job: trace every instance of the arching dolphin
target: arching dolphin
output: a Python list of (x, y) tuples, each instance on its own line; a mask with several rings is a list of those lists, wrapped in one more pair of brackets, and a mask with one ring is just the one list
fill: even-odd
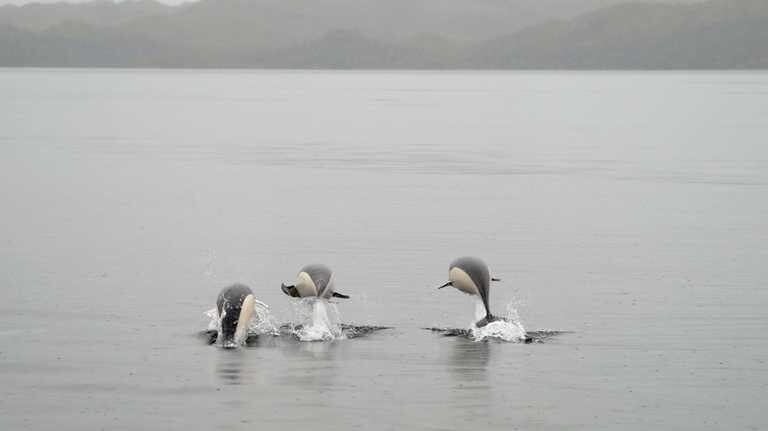
[(218, 296), (216, 303), (219, 318), (222, 341), (222, 345), (227, 348), (234, 347), (246, 340), (249, 325), (254, 312), (255, 303), (260, 302), (256, 301), (251, 290), (248, 286), (241, 284), (234, 284), (223, 289)]
[(467, 294), (480, 296), (486, 312), (486, 316), (475, 324), (478, 327), (484, 327), (489, 323), (499, 319), (491, 314), (489, 306), (489, 293), (490, 281), (500, 281), (499, 279), (491, 278), (488, 267), (481, 259), (474, 257), (460, 257), (449, 264), (449, 281), (437, 289), (441, 289), (448, 286), (452, 286), (461, 291)]
[(298, 273), (295, 285), (289, 285), (281, 284), (281, 290), (287, 295), (293, 297), (315, 297), (328, 299), (332, 297), (339, 298), (348, 298), (350, 297), (334, 291), (334, 274), (330, 268), (321, 264), (311, 264), (303, 267)]

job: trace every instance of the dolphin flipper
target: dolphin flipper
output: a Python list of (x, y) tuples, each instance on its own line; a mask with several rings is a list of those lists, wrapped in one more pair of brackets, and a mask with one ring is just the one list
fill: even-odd
[(335, 298), (349, 299), (350, 297), (347, 295), (342, 294), (337, 292), (334, 292), (332, 296)]
[(197, 336), (207, 344), (210, 345), (214, 344), (217, 340), (218, 336), (218, 331), (214, 330), (205, 330), (207, 331), (202, 331), (198, 333), (197, 332)]
[(288, 286), (284, 284), (281, 284), (281, 290), (287, 295), (291, 297), (300, 297), (300, 296), (295, 286), (291, 285), (292, 286)]

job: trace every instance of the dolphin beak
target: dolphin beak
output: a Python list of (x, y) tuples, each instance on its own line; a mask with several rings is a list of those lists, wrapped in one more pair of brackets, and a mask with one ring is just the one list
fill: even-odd
[(448, 282), (443, 285), (438, 287), (438, 289), (441, 289), (448, 286), (452, 286), (452, 282), (448, 281), (450, 282)]

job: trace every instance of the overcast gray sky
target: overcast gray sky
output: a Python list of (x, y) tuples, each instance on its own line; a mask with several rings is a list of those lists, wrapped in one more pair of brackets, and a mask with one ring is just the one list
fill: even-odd
[[(20, 5), (30, 3), (59, 3), (63, 1), (59, 0), (0, 0), (0, 5), (13, 4)], [(651, 2), (685, 3), (704, 1), (705, 0), (645, 0)], [(169, 4), (178, 4), (198, 0), (156, 0), (162, 3)], [(67, 0), (66, 3), (81, 3), (91, 1), (95, 0)], [(633, 0), (616, 0), (617, 3), (622, 1), (629, 2)], [(105, 0), (96, 0), (100, 2)], [(637, 1), (644, 1), (642, 0), (634, 0)]]
[[(4, 5), (11, 4), (20, 5), (30, 3), (81, 3), (88, 2), (94, 0), (69, 0), (65, 1), (57, 0), (0, 0), (0, 5)], [(195, 0), (158, 0), (159, 2), (167, 4), (178, 4)]]

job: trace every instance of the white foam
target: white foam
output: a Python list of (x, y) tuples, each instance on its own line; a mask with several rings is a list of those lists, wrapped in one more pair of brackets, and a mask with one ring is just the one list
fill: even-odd
[(475, 308), (475, 320), (471, 323), (469, 328), (471, 336), (474, 341), (482, 341), (488, 339), (496, 339), (509, 342), (523, 342), (526, 338), (526, 332), (512, 301), (506, 306), (506, 314), (502, 319), (489, 323), (481, 328), (476, 327), (476, 322), (484, 318), (486, 314), (484, 304), (478, 298)]
[[(271, 335), (275, 336), (279, 335), (279, 329), (275, 319), (271, 313), (268, 305), (258, 300), (254, 300), (254, 311), (249, 322), (247, 332), (237, 339), (228, 343), (223, 347), (235, 347), (244, 344), (248, 336), (257, 335)], [(217, 331), (219, 340), (223, 340), (221, 328), (221, 322), (224, 315), (219, 316), (218, 310), (215, 307), (203, 313), (210, 319), (206, 330), (213, 331)]]
[(297, 319), (301, 324), (294, 327), (294, 333), (300, 341), (330, 341), (343, 338), (340, 321), (340, 316), (336, 305), (323, 298), (310, 297), (292, 301)]
[(220, 332), (220, 324), (221, 320), (219, 318), (218, 312), (216, 307), (211, 309), (204, 312), (204, 315), (210, 319), (208, 325), (207, 330), (211, 331), (215, 330)]
[(271, 313), (268, 305), (255, 299), (254, 313), (250, 321), (248, 329), (248, 335), (268, 335), (279, 336), (279, 327), (274, 317)]

